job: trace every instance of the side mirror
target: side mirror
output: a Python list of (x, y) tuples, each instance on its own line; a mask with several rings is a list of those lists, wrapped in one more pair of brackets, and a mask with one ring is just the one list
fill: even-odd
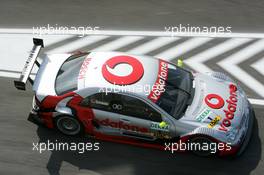
[(183, 59), (179, 58), (177, 61), (177, 66), (179, 67), (183, 67)]

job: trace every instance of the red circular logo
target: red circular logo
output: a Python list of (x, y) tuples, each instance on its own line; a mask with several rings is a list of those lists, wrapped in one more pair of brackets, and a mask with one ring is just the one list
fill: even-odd
[[(216, 94), (208, 94), (205, 98), (205, 103), (210, 107), (214, 109), (219, 109), (223, 107), (224, 106), (224, 102), (223, 98)], [(218, 101), (216, 103), (212, 103), (212, 100), (215, 99)]]
[[(111, 58), (104, 63), (102, 67), (102, 74), (105, 79), (109, 82), (113, 84), (122, 85), (127, 85), (135, 83), (141, 79), (144, 73), (144, 69), (143, 66), (140, 61), (139, 62), (136, 58), (129, 56), (116, 56)], [(125, 76), (121, 76), (115, 75), (108, 71), (107, 67), (114, 69), (118, 64), (122, 64), (121, 63), (129, 64), (132, 68), (133, 69), (131, 73), (129, 75)]]

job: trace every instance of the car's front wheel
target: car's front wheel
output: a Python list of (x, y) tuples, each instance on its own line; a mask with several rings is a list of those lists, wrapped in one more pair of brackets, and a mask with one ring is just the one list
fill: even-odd
[(83, 131), (83, 126), (79, 121), (78, 119), (72, 116), (66, 115), (62, 115), (55, 118), (55, 124), (58, 130), (62, 133), (66, 135), (68, 135), (72, 136), (81, 134)]
[(218, 150), (217, 150), (215, 142), (214, 142), (209, 138), (202, 136), (196, 136), (191, 139), (190, 142), (192, 146), (192, 150), (191, 151), (196, 155), (204, 157), (212, 156), (212, 155), (216, 154)]

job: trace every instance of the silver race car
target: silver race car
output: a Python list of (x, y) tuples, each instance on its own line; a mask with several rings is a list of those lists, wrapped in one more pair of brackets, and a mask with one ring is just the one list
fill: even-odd
[[(212, 144), (223, 145), (214, 152), (219, 156), (241, 154), (248, 142), (251, 135), (254, 118), (254, 113), (244, 91), (230, 78), (223, 73), (215, 72), (204, 74), (191, 72), (179, 66), (161, 59), (145, 56), (132, 55), (118, 52), (85, 52), (46, 55), (41, 64), (37, 57), (43, 45), (42, 39), (33, 39), (34, 46), (27, 60), (19, 80), (15, 82), (15, 87), (21, 90), (25, 90), (27, 80), (33, 84), (33, 90), (35, 94), (33, 100), (33, 108), (29, 116), (29, 120), (35, 123), (42, 124), (49, 128), (55, 128), (67, 135), (76, 135), (85, 133), (95, 138), (142, 146), (171, 150), (176, 150), (176, 144)], [(192, 151), (199, 155), (210, 155), (211, 152), (200, 147)], [(30, 76), (32, 69), (35, 64), (39, 69), (34, 80)]]

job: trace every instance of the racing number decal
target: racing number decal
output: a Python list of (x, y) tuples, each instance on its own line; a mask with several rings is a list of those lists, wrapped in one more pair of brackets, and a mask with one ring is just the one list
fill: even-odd
[[(122, 85), (128, 85), (133, 84), (140, 80), (142, 77), (144, 73), (144, 69), (143, 66), (140, 61), (139, 62), (136, 58), (129, 56), (116, 56), (111, 58), (104, 63), (102, 67), (102, 74), (105, 79), (109, 82), (113, 84)], [(125, 76), (121, 76), (115, 75), (108, 71), (107, 67), (114, 69), (118, 64), (122, 64), (121, 63), (129, 64), (132, 68), (133, 69), (131, 73), (129, 75)]]
[[(205, 98), (205, 103), (210, 107), (214, 109), (219, 109), (223, 107), (224, 106), (224, 102), (223, 98), (216, 94), (208, 94)], [(218, 101), (216, 103), (212, 103), (212, 100), (215, 99)]]

